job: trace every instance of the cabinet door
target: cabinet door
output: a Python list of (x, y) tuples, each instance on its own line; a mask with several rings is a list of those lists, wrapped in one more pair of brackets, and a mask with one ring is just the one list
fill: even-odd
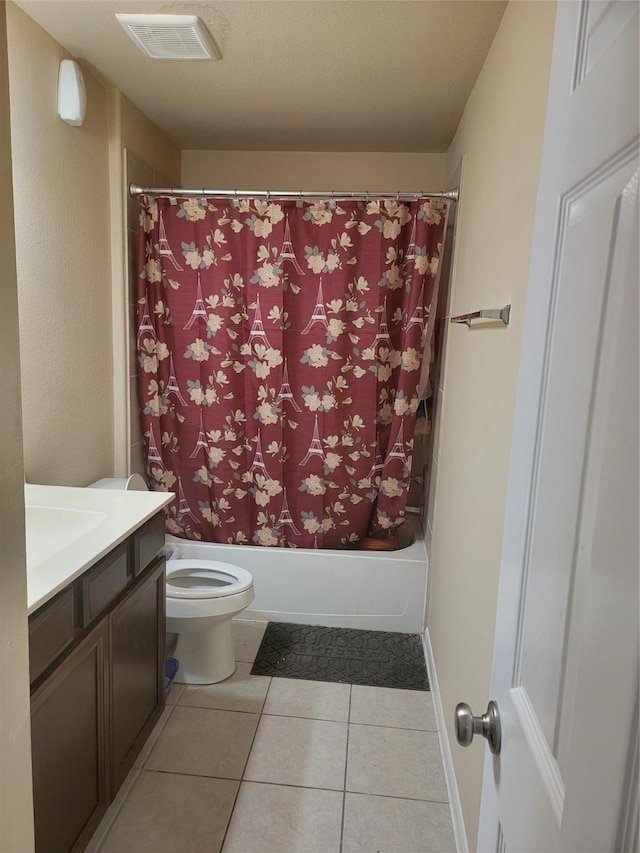
[(105, 676), (108, 636), (106, 620), (102, 620), (31, 696), (31, 722), (35, 837), (36, 853), (68, 853), (72, 850), (82, 850), (105, 812), (109, 801), (106, 744), (106, 725), (108, 680)]
[(111, 797), (115, 795), (164, 707), (165, 587), (164, 570), (165, 558), (159, 558), (140, 581), (113, 610), (109, 617), (111, 665)]

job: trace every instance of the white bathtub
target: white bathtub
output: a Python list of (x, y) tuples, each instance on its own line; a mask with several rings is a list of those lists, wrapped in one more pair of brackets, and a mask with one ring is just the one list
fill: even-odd
[(238, 565), (250, 571), (254, 577), (255, 599), (251, 608), (244, 611), (239, 618), (247, 620), (266, 620), (374, 630), (422, 633), (424, 625), (427, 579), (427, 556), (421, 526), (417, 519), (411, 518), (407, 520), (415, 534), (415, 541), (410, 546), (394, 552), (366, 552), (331, 550), (266, 548), (193, 542), (171, 536), (166, 537), (167, 544), (178, 546), (182, 557), (216, 560)]

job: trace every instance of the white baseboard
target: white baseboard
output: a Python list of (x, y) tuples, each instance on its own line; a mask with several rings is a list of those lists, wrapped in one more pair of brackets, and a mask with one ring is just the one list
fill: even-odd
[(423, 640), (427, 668), (438, 730), (445, 777), (448, 793), (457, 853), (469, 853), (469, 849), (461, 804), (450, 746), (448, 738), (432, 648), (428, 628), (424, 631)]

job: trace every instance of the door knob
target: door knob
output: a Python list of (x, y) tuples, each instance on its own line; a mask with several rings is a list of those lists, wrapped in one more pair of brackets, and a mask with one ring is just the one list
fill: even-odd
[(470, 706), (466, 703), (459, 703), (455, 709), (455, 726), (457, 742), (465, 748), (470, 745), (476, 733), (487, 739), (490, 751), (496, 755), (500, 753), (501, 745), (501, 730), (500, 717), (497, 703), (491, 699), (485, 714), (481, 716), (473, 716)]

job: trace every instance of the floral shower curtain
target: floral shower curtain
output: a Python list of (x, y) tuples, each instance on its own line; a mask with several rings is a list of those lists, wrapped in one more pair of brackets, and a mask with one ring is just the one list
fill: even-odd
[(386, 538), (402, 524), (409, 486), (415, 415), (424, 379), (422, 364), (431, 331), (430, 311), (445, 234), (447, 202), (427, 199), (410, 203), (374, 200), (368, 202), (142, 197), (140, 220), (138, 315), (139, 386), (150, 488), (177, 492), (167, 516), (167, 531), (189, 539), (266, 546), (342, 548), (367, 536)]

